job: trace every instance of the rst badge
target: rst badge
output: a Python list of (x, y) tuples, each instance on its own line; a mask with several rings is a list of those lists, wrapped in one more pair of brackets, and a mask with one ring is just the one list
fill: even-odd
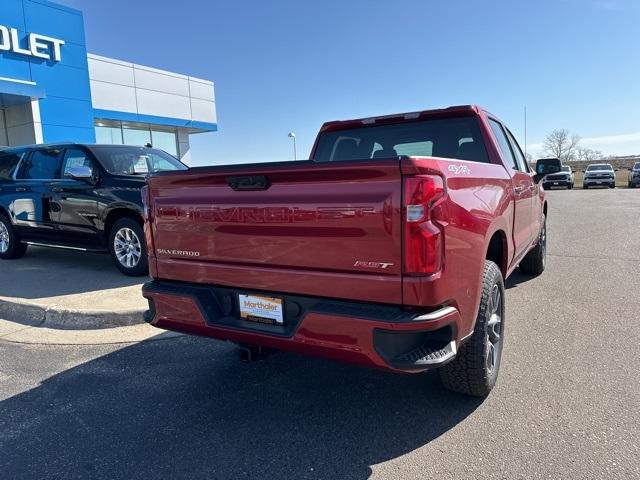
[(354, 267), (370, 268), (377, 269), (386, 269), (394, 265), (393, 263), (380, 262), (364, 261), (359, 261), (359, 260), (354, 263)]

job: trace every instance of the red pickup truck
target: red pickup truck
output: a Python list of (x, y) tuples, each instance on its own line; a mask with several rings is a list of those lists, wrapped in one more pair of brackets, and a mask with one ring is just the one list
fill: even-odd
[(246, 346), (292, 351), (401, 372), (419, 372), (438, 367), (445, 387), (468, 395), (486, 396), (495, 383), (501, 359), (505, 314), (503, 280), (519, 265), (523, 272), (540, 275), (545, 266), (547, 204), (540, 183), (544, 175), (561, 170), (558, 159), (539, 160), (533, 173), (513, 135), (497, 118), (475, 105), (323, 124), (309, 160), (303, 161), (192, 168), (188, 171), (152, 174), (143, 192), (151, 279), (142, 289), (151, 306), (146, 319), (158, 327), (231, 341)]

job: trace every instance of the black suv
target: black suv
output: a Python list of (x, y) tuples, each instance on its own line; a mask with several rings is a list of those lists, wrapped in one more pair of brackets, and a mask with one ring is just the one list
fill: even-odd
[(186, 166), (165, 152), (153, 148), (113, 145), (54, 144), (11, 148), (0, 150), (0, 259), (11, 259), (23, 256), (29, 244), (91, 251), (110, 252), (115, 264), (124, 274), (134, 276), (145, 274), (149, 268), (143, 229), (143, 205), (141, 191), (147, 175), (158, 171), (187, 170)]

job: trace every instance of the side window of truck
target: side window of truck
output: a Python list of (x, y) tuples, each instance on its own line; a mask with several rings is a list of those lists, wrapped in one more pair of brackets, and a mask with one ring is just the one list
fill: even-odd
[(520, 147), (512, 133), (506, 128), (506, 132), (508, 136), (512, 150), (515, 154), (516, 159), (519, 169), (524, 172), (530, 172), (529, 166), (523, 153)]
[(508, 166), (515, 170), (520, 170), (517, 164), (514, 156), (505, 133), (501, 125), (497, 122), (492, 119), (489, 119), (489, 123), (492, 130), (495, 136), (502, 154), (503, 159), (505, 160)]

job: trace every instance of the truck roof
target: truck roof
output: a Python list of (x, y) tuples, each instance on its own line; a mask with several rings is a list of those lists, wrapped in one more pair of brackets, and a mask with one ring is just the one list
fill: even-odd
[(337, 130), (364, 125), (395, 123), (399, 120), (404, 121), (410, 121), (426, 117), (449, 116), (453, 114), (465, 114), (470, 115), (477, 114), (485, 110), (476, 105), (460, 105), (458, 106), (451, 106), (444, 108), (400, 113), (380, 116), (368, 117), (354, 119), (325, 122), (320, 129), (321, 132), (333, 130)]

